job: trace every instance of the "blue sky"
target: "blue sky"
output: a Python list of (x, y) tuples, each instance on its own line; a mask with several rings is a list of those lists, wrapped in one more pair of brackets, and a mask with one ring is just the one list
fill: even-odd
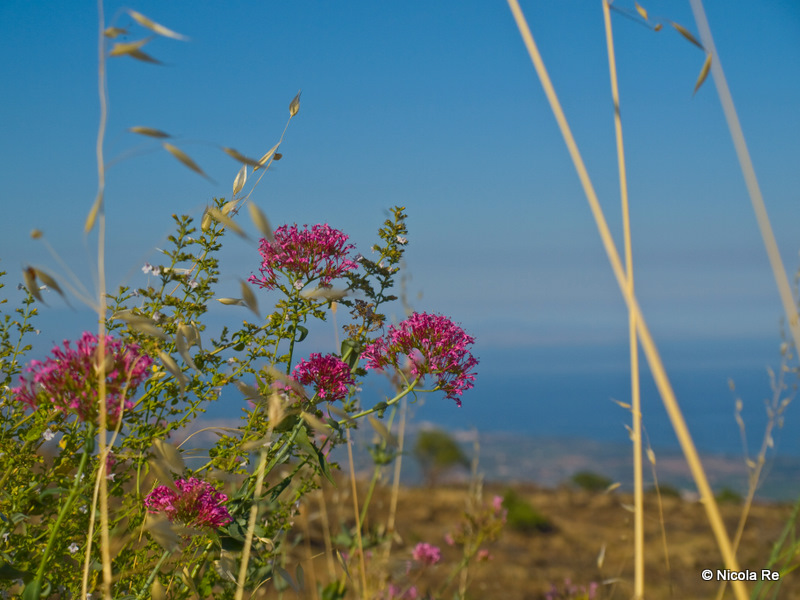
[[(192, 39), (189, 43), (157, 38), (144, 49), (166, 64), (158, 67), (124, 57), (108, 60), (111, 111), (106, 142), (108, 160), (133, 153), (108, 172), (109, 284), (144, 285), (141, 264), (159, 260), (153, 248), (165, 244), (173, 212), (198, 215), (213, 196), (228, 196), (239, 165), (217, 148), (229, 145), (250, 156), (260, 156), (278, 140), (288, 114), (288, 102), (302, 88), (301, 107), (280, 148), (285, 158), (268, 173), (253, 196), (274, 224), (326, 222), (349, 233), (359, 248), (368, 248), (388, 206), (404, 204), (410, 217), (407, 259), (416, 308), (450, 315), (476, 336), (482, 350), (625, 344), (627, 317), (579, 183), (505, 2), (159, 2), (147, 0), (131, 7)], [(704, 55), (667, 26), (657, 34), (615, 13), (613, 17), (628, 167), (638, 296), (655, 339), (692, 345), (701, 340), (778, 340), (781, 307), (712, 81), (691, 95)], [(6, 1), (0, 5), (0, 107), (0, 174), (3, 180), (0, 267), (8, 271), (7, 290), (16, 286), (22, 264), (35, 264), (58, 274), (60, 269), (28, 232), (36, 226), (88, 286), (92, 280), (86, 259), (94, 253), (94, 236), (85, 242), (82, 227), (96, 190), (94, 147), (98, 119), (95, 4)], [(800, 247), (797, 213), (800, 185), (800, 7), (790, 0), (743, 4), (714, 0), (706, 8), (786, 266), (794, 274)], [(621, 226), (610, 90), (600, 1), (557, 0), (522, 4), (621, 249)], [(151, 141), (125, 132), (135, 124), (167, 130), (215, 181), (214, 185), (183, 167)], [(257, 267), (253, 248), (233, 238), (226, 249), (222, 296)], [(55, 328), (47, 343), (93, 328), (90, 314), (65, 310), (55, 297), (44, 323)], [(651, 16), (672, 19), (695, 31), (688, 3), (643, 2)], [(106, 4), (107, 23), (131, 28), (133, 40), (145, 35), (115, 1)]]

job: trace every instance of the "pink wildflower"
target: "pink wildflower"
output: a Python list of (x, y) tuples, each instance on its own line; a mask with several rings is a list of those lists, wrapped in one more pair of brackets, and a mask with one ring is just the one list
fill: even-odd
[[(44, 361), (31, 361), (24, 371), (32, 376), (20, 376), (20, 385), (12, 390), (19, 400), (34, 410), (43, 405), (51, 405), (65, 412), (75, 412), (81, 421), (96, 422), (98, 417), (98, 397), (96, 371), (98, 338), (86, 331), (73, 349), (68, 341), (64, 341), (62, 350), (58, 345), (51, 352), (52, 356)], [(124, 346), (122, 342), (106, 336), (106, 395), (108, 423), (111, 428), (118, 424), (123, 402), (126, 410), (132, 408), (133, 403), (125, 397), (131, 395), (145, 378), (147, 369), (152, 363), (151, 358), (141, 354), (138, 346), (134, 344)]]
[(436, 565), (441, 559), (441, 552), (439, 548), (427, 543), (418, 543), (413, 551), (412, 556), (414, 560), (425, 565)]
[(144, 503), (150, 513), (164, 512), (170, 521), (176, 521), (191, 527), (207, 527), (218, 528), (231, 522), (232, 519), (226, 508), (221, 504), (228, 500), (226, 495), (217, 491), (210, 483), (192, 477), (187, 480), (180, 479), (175, 482), (176, 487), (180, 490), (180, 495), (167, 486), (158, 486), (145, 498)]
[(418, 592), (415, 586), (410, 587), (404, 591), (402, 588), (391, 583), (388, 587), (388, 594), (386, 597), (387, 600), (417, 600), (418, 596)]
[(447, 397), (456, 401), (457, 405), (461, 406), (460, 397), (464, 391), (474, 387), (475, 372), (469, 372), (478, 364), (478, 360), (472, 356), (467, 347), (474, 344), (474, 338), (466, 334), (463, 329), (446, 317), (424, 313), (415, 313), (396, 327), (391, 325), (386, 338), (380, 338), (368, 346), (361, 355), (367, 360), (366, 369), (383, 369), (389, 366), (399, 369), (399, 359), (404, 356), (408, 358), (412, 375), (419, 377), (430, 374), (436, 377), (436, 387), (446, 392)]
[(355, 385), (349, 365), (332, 355), (323, 356), (319, 353), (312, 353), (308, 361), (302, 360), (295, 366), (292, 375), (301, 385), (312, 385), (316, 388), (316, 392), (319, 399), (329, 401), (343, 400), (348, 394), (348, 385)]
[(492, 555), (490, 554), (489, 550), (485, 549), (480, 549), (478, 552), (477, 556), (477, 560), (480, 562), (486, 562), (492, 559)]
[(274, 289), (278, 287), (276, 271), (288, 276), (292, 285), (301, 289), (308, 283), (318, 279), (320, 284), (327, 287), (334, 278), (340, 277), (350, 270), (357, 268), (357, 263), (348, 259), (347, 254), (355, 246), (345, 244), (349, 236), (325, 224), (317, 224), (309, 230), (305, 224), (303, 230), (299, 230), (297, 225), (279, 227), (274, 233), (274, 241), (261, 240), (259, 250), (263, 260), (260, 269), (261, 277), (251, 276), (247, 280), (267, 289)]

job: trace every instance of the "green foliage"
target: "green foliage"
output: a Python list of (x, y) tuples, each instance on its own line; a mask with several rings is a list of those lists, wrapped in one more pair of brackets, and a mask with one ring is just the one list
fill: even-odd
[(659, 484), (658, 489), (653, 487), (648, 490), (648, 493), (654, 494), (659, 493), (663, 497), (670, 497), (679, 498), (681, 497), (681, 493), (679, 489), (669, 484)]
[(531, 503), (526, 500), (513, 489), (509, 489), (504, 493), (502, 506), (507, 510), (507, 524), (513, 530), (525, 533), (531, 533), (535, 532), (548, 533), (554, 531), (555, 528), (551, 521), (537, 510)]
[(726, 486), (718, 491), (715, 497), (716, 501), (721, 504), (741, 504), (743, 500), (742, 495), (731, 488)]
[(458, 466), (469, 467), (469, 461), (458, 443), (447, 433), (441, 430), (434, 429), (420, 432), (417, 436), (413, 451), (414, 456), (422, 468), (427, 480), (431, 483), (443, 472)]
[(612, 483), (612, 480), (604, 476), (588, 471), (581, 471), (574, 474), (570, 480), (574, 485), (581, 489), (592, 492), (598, 492), (603, 491), (609, 487)]

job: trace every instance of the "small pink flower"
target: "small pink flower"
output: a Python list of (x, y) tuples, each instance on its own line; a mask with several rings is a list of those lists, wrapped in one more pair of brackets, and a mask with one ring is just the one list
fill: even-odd
[[(98, 422), (98, 397), (96, 372), (98, 337), (86, 331), (73, 349), (68, 341), (64, 341), (63, 349), (57, 346), (51, 352), (52, 356), (44, 361), (31, 361), (24, 371), (30, 375), (20, 377), (20, 385), (12, 390), (19, 400), (34, 410), (43, 405), (52, 405), (64, 412), (74, 412), (81, 421)], [(110, 336), (105, 338), (106, 364), (106, 396), (108, 423), (110, 427), (116, 427), (124, 404), (125, 409), (131, 409), (134, 403), (127, 399), (146, 378), (146, 372), (153, 360), (141, 353), (139, 347), (134, 344), (124, 345)]]
[(412, 555), (414, 560), (425, 565), (436, 565), (441, 559), (441, 552), (439, 548), (427, 543), (418, 543), (414, 549)]
[(409, 587), (404, 592), (402, 588), (393, 584), (390, 584), (387, 591), (389, 593), (385, 600), (417, 600), (418, 596), (418, 589), (414, 586)]
[(259, 250), (262, 257), (262, 263), (260, 269), (261, 277), (251, 276), (247, 280), (266, 289), (275, 289), (278, 285), (277, 273), (282, 273), (287, 276), (295, 289), (301, 289), (308, 283), (319, 279), (319, 285), (326, 286), (334, 279), (342, 276), (349, 270), (357, 268), (357, 264), (348, 258), (348, 252), (355, 246), (346, 244), (349, 236), (325, 224), (317, 224), (309, 230), (306, 224), (301, 231), (296, 225), (279, 227), (274, 233), (274, 241), (261, 240)]
[(415, 313), (396, 327), (390, 326), (387, 336), (379, 339), (367, 346), (362, 355), (367, 360), (366, 369), (385, 369), (388, 365), (400, 370), (400, 361), (404, 356), (410, 363), (409, 367), (413, 377), (423, 377), (429, 373), (436, 378), (436, 387), (446, 392), (447, 397), (456, 401), (457, 405), (461, 406), (460, 397), (464, 391), (474, 387), (475, 373), (471, 371), (478, 363), (467, 348), (474, 343), (474, 338), (466, 334), (463, 329), (446, 317), (424, 313)]
[(312, 353), (308, 361), (302, 360), (295, 366), (292, 375), (301, 385), (312, 385), (316, 389), (316, 393), (319, 399), (331, 402), (344, 399), (349, 392), (348, 386), (355, 385), (350, 366), (331, 354), (324, 356), (318, 353)]
[(187, 480), (181, 479), (174, 482), (180, 493), (176, 492), (167, 486), (158, 486), (145, 498), (144, 503), (150, 513), (164, 512), (170, 521), (177, 521), (191, 527), (207, 527), (218, 528), (231, 522), (232, 518), (223, 504), (227, 499), (226, 495), (217, 491), (210, 483), (192, 477)]
[(456, 543), (454, 539), (450, 533), (448, 533), (444, 535), (444, 539), (447, 545), (452, 546)]
[(488, 549), (481, 549), (480, 551), (479, 549), (477, 556), (477, 560), (480, 562), (487, 562), (492, 559), (492, 557)]

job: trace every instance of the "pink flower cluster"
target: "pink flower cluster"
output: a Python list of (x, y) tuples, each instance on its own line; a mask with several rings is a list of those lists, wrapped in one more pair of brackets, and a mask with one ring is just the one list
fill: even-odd
[(441, 553), (440, 548), (427, 543), (418, 543), (412, 553), (412, 558), (416, 561), (424, 565), (431, 566), (437, 564), (441, 559)]
[(407, 590), (393, 584), (389, 584), (386, 597), (387, 600), (417, 600), (419, 597), (418, 589), (414, 586), (410, 586)]
[[(97, 361), (98, 337), (86, 331), (73, 349), (68, 341), (64, 341), (63, 349), (57, 346), (51, 352), (52, 356), (44, 361), (31, 361), (25, 372), (28, 376), (20, 376), (20, 385), (12, 390), (19, 400), (35, 410), (40, 406), (51, 405), (65, 412), (74, 412), (81, 421), (96, 422), (98, 413), (98, 395), (95, 365)], [(124, 401), (125, 410), (132, 408), (133, 403), (125, 397), (131, 395), (145, 378), (147, 369), (152, 365), (152, 359), (140, 353), (139, 347), (134, 344), (124, 346), (122, 342), (106, 336), (106, 396), (108, 423), (111, 428), (117, 425)]]
[(321, 285), (326, 286), (335, 278), (341, 277), (349, 270), (357, 268), (357, 264), (348, 258), (348, 252), (355, 246), (346, 244), (349, 236), (325, 224), (316, 224), (309, 230), (306, 224), (301, 231), (296, 225), (279, 227), (274, 233), (274, 241), (261, 240), (259, 250), (263, 260), (260, 269), (261, 277), (251, 276), (247, 280), (266, 289), (274, 289), (278, 285), (276, 271), (287, 275), (294, 286), (300, 289), (308, 283), (318, 279)]
[(319, 400), (332, 401), (345, 399), (349, 391), (347, 385), (356, 385), (349, 366), (338, 358), (330, 354), (323, 356), (319, 353), (312, 353), (308, 361), (302, 360), (295, 366), (292, 375), (301, 385), (314, 385)]
[(170, 521), (176, 521), (191, 527), (207, 527), (218, 528), (231, 522), (232, 518), (223, 504), (229, 498), (223, 493), (219, 492), (209, 483), (193, 477), (186, 480), (180, 479), (175, 482), (176, 487), (180, 490), (179, 494), (166, 485), (158, 486), (145, 498), (144, 503), (150, 513), (164, 512)]
[(460, 397), (464, 391), (474, 386), (475, 373), (471, 371), (478, 363), (467, 348), (474, 343), (474, 338), (466, 334), (463, 329), (446, 317), (424, 313), (415, 313), (396, 327), (391, 325), (386, 338), (380, 338), (368, 346), (361, 356), (367, 360), (366, 369), (384, 369), (388, 366), (400, 368), (399, 361), (402, 356), (407, 356), (411, 363), (411, 374), (416, 377), (423, 377), (427, 374), (435, 375), (437, 388), (445, 391), (448, 398), (454, 399), (460, 408), (461, 402)]

